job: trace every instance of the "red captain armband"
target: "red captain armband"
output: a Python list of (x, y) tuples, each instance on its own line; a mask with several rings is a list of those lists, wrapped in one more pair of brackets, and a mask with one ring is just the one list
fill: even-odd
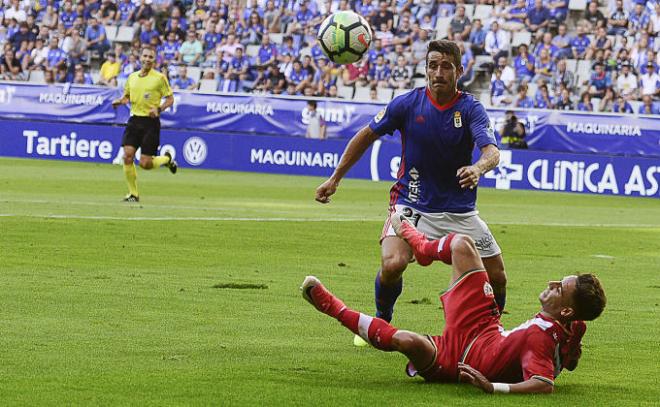
[(560, 355), (562, 368), (572, 371), (576, 368), (581, 354), (581, 340), (586, 331), (586, 324), (582, 321), (573, 321), (571, 324), (571, 333), (568, 339), (560, 347)]

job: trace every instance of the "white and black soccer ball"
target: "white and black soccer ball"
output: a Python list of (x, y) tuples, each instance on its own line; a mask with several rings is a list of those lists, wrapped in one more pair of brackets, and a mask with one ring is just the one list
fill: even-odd
[(339, 11), (331, 15), (324, 20), (320, 27), (317, 38), (324, 53), (332, 62), (339, 64), (348, 64), (353, 63), (361, 59), (364, 54), (369, 48), (373, 37), (371, 29), (366, 20), (361, 16), (351, 11)]

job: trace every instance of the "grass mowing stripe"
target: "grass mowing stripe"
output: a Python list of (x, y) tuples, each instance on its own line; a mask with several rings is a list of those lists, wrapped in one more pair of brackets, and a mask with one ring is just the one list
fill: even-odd
[[(63, 215), (43, 214), (0, 214), (0, 217), (14, 217), (58, 219), (101, 220), (136, 221), (229, 221), (252, 222), (382, 222), (381, 218), (342, 218), (338, 217), (328, 218), (306, 218), (284, 217), (177, 217), (173, 216), (157, 217), (142, 217), (128, 216), (124, 217), (112, 216)], [(660, 225), (638, 224), (618, 224), (614, 223), (606, 224), (594, 223), (596, 224), (578, 224), (551, 222), (546, 223), (528, 222), (491, 222), (490, 225), (517, 226), (543, 226), (550, 227), (615, 228), (656, 229), (660, 229)]]

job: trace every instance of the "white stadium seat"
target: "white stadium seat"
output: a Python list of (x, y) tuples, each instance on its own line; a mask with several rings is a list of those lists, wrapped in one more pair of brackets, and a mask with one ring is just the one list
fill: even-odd
[(214, 79), (201, 79), (199, 83), (199, 91), (202, 92), (216, 92), (218, 87), (218, 82)]
[(133, 40), (135, 32), (134, 28), (131, 26), (120, 26), (117, 32), (117, 34), (114, 41), (116, 42), (125, 43), (129, 43)]
[(480, 19), (483, 23), (489, 18), (492, 12), (493, 8), (493, 6), (489, 5), (480, 4), (476, 6), (472, 20), (476, 19)]
[(29, 78), (29, 82), (38, 83), (45, 83), (44, 71), (40, 70), (34, 70), (30, 72)]
[(385, 102), (389, 102), (392, 98), (393, 93), (393, 89), (389, 88), (385, 88), (379, 87), (377, 89), (377, 97), (380, 101)]
[(117, 26), (111, 25), (106, 25), (104, 27), (106, 34), (107, 41), (114, 42), (118, 32), (118, 30)]
[(338, 86), (338, 93), (337, 91), (338, 96), (342, 98), (347, 100), (351, 100), (353, 97), (354, 90), (352, 87), (348, 86)]
[(187, 68), (187, 72), (188, 76), (196, 82), (200, 80), (202, 72), (201, 68), (192, 66), (188, 66)]
[(370, 99), (370, 88), (368, 87), (356, 87), (354, 96), (353, 97), (354, 100), (365, 101), (369, 101)]

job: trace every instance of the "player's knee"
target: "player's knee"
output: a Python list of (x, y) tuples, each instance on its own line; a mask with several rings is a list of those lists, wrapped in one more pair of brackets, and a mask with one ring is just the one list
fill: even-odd
[(392, 275), (396, 274), (397, 278), (406, 268), (410, 260), (409, 255), (402, 253), (393, 253), (387, 255), (382, 258), (382, 263), (381, 265), (382, 273), (388, 275)]
[(451, 243), (451, 248), (453, 255), (462, 256), (469, 256), (478, 255), (478, 253), (475, 245), (473, 239), (469, 236), (461, 234), (456, 234), (453, 239)]

